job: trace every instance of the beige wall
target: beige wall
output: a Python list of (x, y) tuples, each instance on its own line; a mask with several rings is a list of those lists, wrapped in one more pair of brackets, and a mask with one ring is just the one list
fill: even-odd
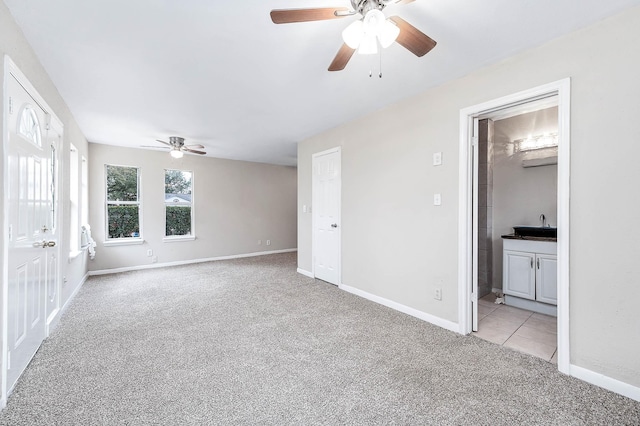
[[(640, 180), (640, 127), (636, 125), (640, 110), (640, 60), (636, 42), (640, 25), (640, 7), (470, 74), (378, 112), (320, 134), (299, 144), (298, 159), (299, 188), (298, 207), (311, 204), (311, 154), (332, 146), (342, 146), (342, 247), (343, 283), (452, 322), (458, 322), (457, 302), (459, 114), (460, 109), (571, 76), (571, 158), (570, 323), (571, 363), (635, 386), (640, 386), (640, 332), (637, 303), (640, 298), (640, 261), (640, 228), (634, 226), (640, 216), (640, 192), (635, 188)], [(311, 229), (309, 215), (299, 214), (299, 268), (311, 271)], [(431, 166), (432, 153), (443, 151), (443, 166)], [(442, 302), (433, 299), (433, 288), (443, 286)], [(442, 206), (433, 206), (433, 193), (442, 193)]]
[[(100, 270), (131, 267), (152, 264), (152, 258), (147, 256), (147, 250), (152, 249), (158, 263), (164, 263), (286, 249), (295, 249), (296, 245), (296, 168), (188, 155), (179, 160), (172, 159), (168, 152), (117, 147), (91, 143), (90, 148), (90, 220), (93, 236), (97, 243), (95, 260), (90, 263), (90, 270)], [(135, 166), (140, 168), (142, 209), (142, 233), (145, 243), (140, 245), (104, 246), (105, 234), (105, 164)], [(175, 169), (192, 171), (196, 239), (192, 241), (163, 242), (165, 229), (164, 214), (164, 169)], [(267, 238), (271, 241), (271, 246), (266, 245)]]
[(545, 215), (548, 225), (557, 226), (557, 189), (558, 169), (557, 165), (527, 168), (521, 167), (524, 159), (556, 154), (558, 149), (547, 149), (527, 153), (513, 152), (512, 141), (525, 138), (529, 135), (535, 135), (558, 132), (558, 107), (546, 109), (516, 116), (494, 122), (495, 136), (494, 135), (493, 187), (493, 288), (502, 289), (502, 235), (513, 233), (513, 226), (523, 225), (534, 226), (542, 225), (539, 219), (541, 213)]
[[(70, 112), (67, 106), (13, 19), (4, 3), (0, 1), (0, 53), (3, 63), (0, 69), (0, 81), (4, 81), (4, 56), (8, 55), (35, 88), (64, 125), (64, 135), (63, 146), (59, 148), (59, 164), (60, 177), (58, 190), (59, 202), (59, 215), (61, 222), (62, 233), (59, 241), (60, 249), (60, 277), (64, 279), (62, 283), (61, 302), (63, 306), (81, 283), (87, 272), (87, 258), (86, 253), (73, 259), (69, 259), (70, 243), (68, 235), (70, 211), (69, 198), (69, 144), (75, 145), (81, 155), (88, 157), (88, 144)], [(0, 110), (3, 118), (5, 114), (4, 105), (5, 94), (2, 85), (0, 89)], [(0, 200), (0, 214), (4, 215), (4, 192)], [(6, 235), (3, 231), (0, 235), (0, 246), (4, 248)], [(5, 135), (2, 121), (0, 121), (0, 134)], [(3, 158), (7, 158), (2, 144)], [(0, 255), (0, 264), (4, 258)], [(0, 168), (5, 167), (0, 162)], [(0, 170), (3, 175), (5, 170)], [(1, 265), (4, 271), (5, 265)]]

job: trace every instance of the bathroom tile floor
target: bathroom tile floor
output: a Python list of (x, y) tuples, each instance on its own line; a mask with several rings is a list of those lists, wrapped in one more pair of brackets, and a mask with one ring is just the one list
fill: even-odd
[(478, 331), (472, 334), (483, 339), (544, 359), (553, 363), (557, 363), (557, 321), (556, 317), (541, 314), (501, 304), (495, 304), (495, 294), (491, 293), (479, 300), (478, 309)]

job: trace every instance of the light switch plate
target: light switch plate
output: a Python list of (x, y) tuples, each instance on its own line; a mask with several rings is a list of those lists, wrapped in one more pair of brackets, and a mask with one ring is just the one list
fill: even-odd
[(433, 200), (435, 206), (440, 206), (441, 204), (441, 194), (434, 194), (433, 199)]
[(442, 152), (437, 152), (433, 154), (433, 165), (436, 166), (441, 165), (442, 163)]

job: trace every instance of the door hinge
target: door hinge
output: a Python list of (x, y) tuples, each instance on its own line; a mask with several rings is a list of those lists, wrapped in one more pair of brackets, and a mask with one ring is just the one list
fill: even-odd
[(474, 146), (474, 147), (478, 145), (478, 138), (477, 136), (473, 136), (472, 139), (472, 146)]
[(9, 225), (8, 234), (8, 241), (11, 242), (12, 242), (12, 225)]
[(13, 100), (11, 96), (10, 95), (8, 100), (9, 102), (9, 114), (13, 114)]

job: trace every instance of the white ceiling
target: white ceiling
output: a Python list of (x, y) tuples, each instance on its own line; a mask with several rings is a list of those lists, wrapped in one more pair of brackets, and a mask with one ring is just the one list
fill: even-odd
[(327, 68), (342, 43), (341, 32), (355, 17), (327, 21), (274, 25), (269, 18), (270, 9), (350, 6), (349, 0), (89, 0), (4, 0), (90, 142), (136, 147), (154, 144), (154, 140), (174, 135), (186, 137), (186, 143), (202, 143), (210, 156), (287, 165), (296, 165), (296, 143), (306, 138), (504, 58), (639, 4), (640, 0), (422, 0), (405, 5), (387, 6), (385, 16), (399, 15), (439, 43), (428, 55), (419, 59), (396, 43), (382, 53), (383, 78), (377, 78), (380, 57), (354, 55), (344, 71), (328, 73)]

